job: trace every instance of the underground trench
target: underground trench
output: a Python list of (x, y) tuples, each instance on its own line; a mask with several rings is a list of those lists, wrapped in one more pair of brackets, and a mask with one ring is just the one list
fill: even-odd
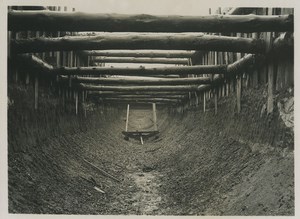
[[(216, 15), (200, 16), (170, 16), (73, 13), (62, 12), (60, 7), (49, 7), (39, 12), (40, 7), (26, 11), (26, 7), (10, 6), (8, 13), (8, 200), (8, 213), (124, 215), (294, 215), (294, 141), (293, 8), (233, 8), (222, 13), (219, 7)], [(105, 63), (127, 63), (131, 65), (109, 66)], [(164, 65), (157, 68), (150, 65), (158, 63)], [(147, 67), (135, 63), (148, 63)]]
[[(9, 212), (14, 213), (85, 214), (209, 215), (292, 215), (294, 210), (293, 173), (293, 132), (285, 124), (280, 110), (272, 119), (263, 113), (265, 98), (259, 98), (260, 90), (256, 91), (250, 90), (245, 92), (244, 110), (238, 115), (234, 113), (236, 109), (231, 106), (235, 99), (233, 94), (219, 103), (219, 109), (222, 113), (215, 115), (212, 101), (208, 103), (208, 110), (204, 113), (201, 106), (195, 107), (183, 112), (161, 107), (157, 107), (157, 117), (159, 136), (147, 139), (142, 146), (139, 139), (130, 139), (126, 141), (123, 134), (126, 122), (126, 105), (115, 107), (100, 107), (79, 116), (71, 115), (56, 107), (55, 99), (43, 98), (38, 115), (30, 106), (32, 89), (18, 86), (9, 88), (10, 100), (14, 103), (10, 106), (8, 115), (9, 123)], [(153, 124), (152, 105), (141, 108), (131, 106), (129, 130), (139, 128), (151, 129)], [(282, 100), (291, 100), (291, 97), (285, 96)]]

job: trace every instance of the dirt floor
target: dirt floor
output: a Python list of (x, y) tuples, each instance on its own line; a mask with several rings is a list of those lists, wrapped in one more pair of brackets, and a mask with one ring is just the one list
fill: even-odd
[[(264, 89), (243, 92), (242, 113), (236, 114), (234, 95), (220, 99), (218, 103), (218, 114), (215, 116), (213, 103), (208, 103), (208, 111), (204, 113), (201, 104), (182, 113), (159, 108), (158, 116), (160, 135), (145, 140), (143, 146), (138, 139), (125, 140), (122, 132), (125, 126), (126, 113), (125, 109), (104, 108), (90, 108), (86, 117), (82, 114), (76, 117), (73, 108), (67, 108), (67, 112), (57, 107), (59, 103), (56, 99), (46, 96), (41, 99), (39, 112), (32, 111), (32, 90), (21, 86), (9, 87), (8, 140), (9, 213), (69, 214), (138, 215), (144, 214), (151, 215), (294, 215), (294, 138), (293, 127), (287, 127), (282, 118), (284, 105), (280, 105), (272, 115), (266, 115)], [(131, 107), (129, 126), (129, 130), (153, 129), (151, 105), (148, 110)], [(293, 96), (291, 92), (285, 91), (276, 96), (276, 102), (283, 104)]]

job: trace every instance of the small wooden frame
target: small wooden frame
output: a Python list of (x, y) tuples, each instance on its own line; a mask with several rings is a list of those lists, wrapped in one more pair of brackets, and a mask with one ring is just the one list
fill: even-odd
[(124, 131), (121, 133), (128, 137), (137, 137), (139, 138), (140, 136), (145, 137), (150, 137), (155, 135), (159, 133), (159, 131)]

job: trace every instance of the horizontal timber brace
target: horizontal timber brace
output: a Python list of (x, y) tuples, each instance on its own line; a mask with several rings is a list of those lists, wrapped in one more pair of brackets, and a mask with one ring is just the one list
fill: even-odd
[(217, 66), (213, 65), (196, 65), (194, 66), (185, 66), (165, 67), (149, 68), (139, 67), (123, 68), (101, 67), (69, 67), (57, 68), (52, 72), (61, 75), (116, 75), (137, 76), (142, 76), (165, 75), (176, 75), (199, 74), (222, 74), (226, 73), (226, 65), (221, 65)]
[(189, 61), (187, 59), (177, 58), (144, 58), (126, 57), (127, 58), (119, 57), (108, 57), (110, 58), (104, 57), (97, 57), (93, 59), (94, 64), (95, 63), (148, 63), (167, 64), (168, 64), (188, 65)]
[(159, 94), (153, 95), (149, 94), (147, 95), (99, 95), (99, 97), (104, 98), (133, 98), (131, 99), (138, 98), (157, 98), (174, 99), (184, 99), (188, 97), (188, 95), (157, 95)]
[(127, 92), (132, 91), (132, 92), (139, 91), (187, 91), (185, 92), (194, 91), (202, 91), (206, 90), (210, 88), (210, 85), (185, 85), (165, 86), (118, 86), (114, 86), (96, 85), (92, 85), (81, 83), (77, 86), (84, 90), (104, 91), (129, 91)]
[(87, 91), (89, 95), (99, 95), (106, 96), (123, 95), (151, 95), (162, 96), (175, 95), (173, 96), (179, 95), (183, 96), (188, 94), (188, 92), (169, 91), (154, 91), (156, 92), (150, 91)]
[(276, 32), (293, 31), (293, 26), (294, 20), (292, 15), (269, 16), (249, 15), (220, 15), (198, 16), (157, 16), (141, 14), (137, 15), (109, 14), (95, 14), (78, 12), (66, 13), (50, 11), (8, 11), (8, 30), (15, 31), (35, 30), (38, 31), (90, 31), (117, 32), (228, 32)]
[(53, 38), (37, 38), (12, 40), (11, 45), (11, 49), (13, 53), (34, 53), (52, 51), (95, 50), (118, 49), (135, 49), (133, 50), (142, 49), (175, 50), (196, 50), (219, 51), (255, 53), (264, 53), (266, 49), (266, 44), (264, 40), (260, 39), (236, 37), (221, 36), (189, 33), (180, 34), (144, 33), (118, 33), (120, 34), (112, 33), (105, 33), (97, 36), (69, 36)]
[[(131, 84), (132, 85), (177, 85), (196, 84), (210, 84), (212, 80), (208, 77), (183, 78), (148, 78), (150, 79), (135, 77), (137, 78), (127, 77), (110, 77), (106, 78), (102, 77), (73, 77), (72, 81), (80, 83), (84, 83), (103, 84), (109, 84), (114, 85), (114, 84), (118, 85), (120, 84), (127, 85)], [(61, 76), (62, 81), (67, 81), (70, 79), (66, 76)]]
[(94, 50), (90, 50), (92, 51), (81, 51), (82, 54), (90, 56), (94, 56), (113, 57), (139, 57), (160, 58), (191, 58), (196, 53), (193, 51), (163, 51), (143, 50), (120, 50), (122, 51), (109, 50), (105, 51), (101, 50), (100, 51)]
[(171, 98), (173, 99), (158, 97), (149, 97), (151, 98), (147, 97), (146, 98), (142, 97), (120, 97), (122, 98), (116, 97), (102, 97), (99, 99), (104, 100), (124, 100), (128, 101), (128, 100), (132, 101), (130, 100), (136, 101), (140, 100), (141, 101), (148, 101), (152, 102), (159, 101), (164, 102), (162, 101), (172, 102), (177, 103), (175, 102), (180, 102), (180, 99), (175, 99)]

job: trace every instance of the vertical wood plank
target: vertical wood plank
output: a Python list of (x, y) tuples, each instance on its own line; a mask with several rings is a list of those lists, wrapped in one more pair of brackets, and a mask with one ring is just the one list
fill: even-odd
[(35, 75), (34, 88), (34, 109), (37, 110), (38, 108), (38, 96), (39, 92), (38, 94), (39, 84), (39, 79), (37, 74)]
[(154, 127), (154, 131), (157, 131), (158, 129), (157, 124), (157, 120), (156, 107), (156, 103), (152, 103), (153, 113), (153, 119)]
[(77, 116), (78, 114), (78, 91), (74, 91), (75, 93), (75, 112)]
[(206, 93), (204, 90), (203, 95), (203, 110), (205, 113), (206, 109)]
[(237, 77), (237, 81), (236, 86), (237, 86), (236, 90), (237, 94), (237, 113), (240, 113), (241, 109), (241, 102), (242, 86), (242, 81), (240, 73)]
[(219, 89), (215, 88), (214, 93), (214, 97), (215, 111), (215, 115), (217, 115), (217, 104), (218, 94), (218, 90)]
[(127, 109), (126, 122), (125, 130), (127, 133), (128, 129), (129, 117), (129, 115), (130, 106), (128, 103), (127, 105)]
[[(267, 65), (268, 83), (268, 93), (267, 108), (267, 112), (268, 114), (273, 112), (274, 105), (273, 100), (274, 78), (274, 59), (270, 57), (268, 60)], [(273, 40), (273, 36), (272, 32), (267, 32), (266, 35), (267, 51), (269, 51), (272, 47)], [(272, 15), (272, 8), (268, 8), (268, 15)]]

